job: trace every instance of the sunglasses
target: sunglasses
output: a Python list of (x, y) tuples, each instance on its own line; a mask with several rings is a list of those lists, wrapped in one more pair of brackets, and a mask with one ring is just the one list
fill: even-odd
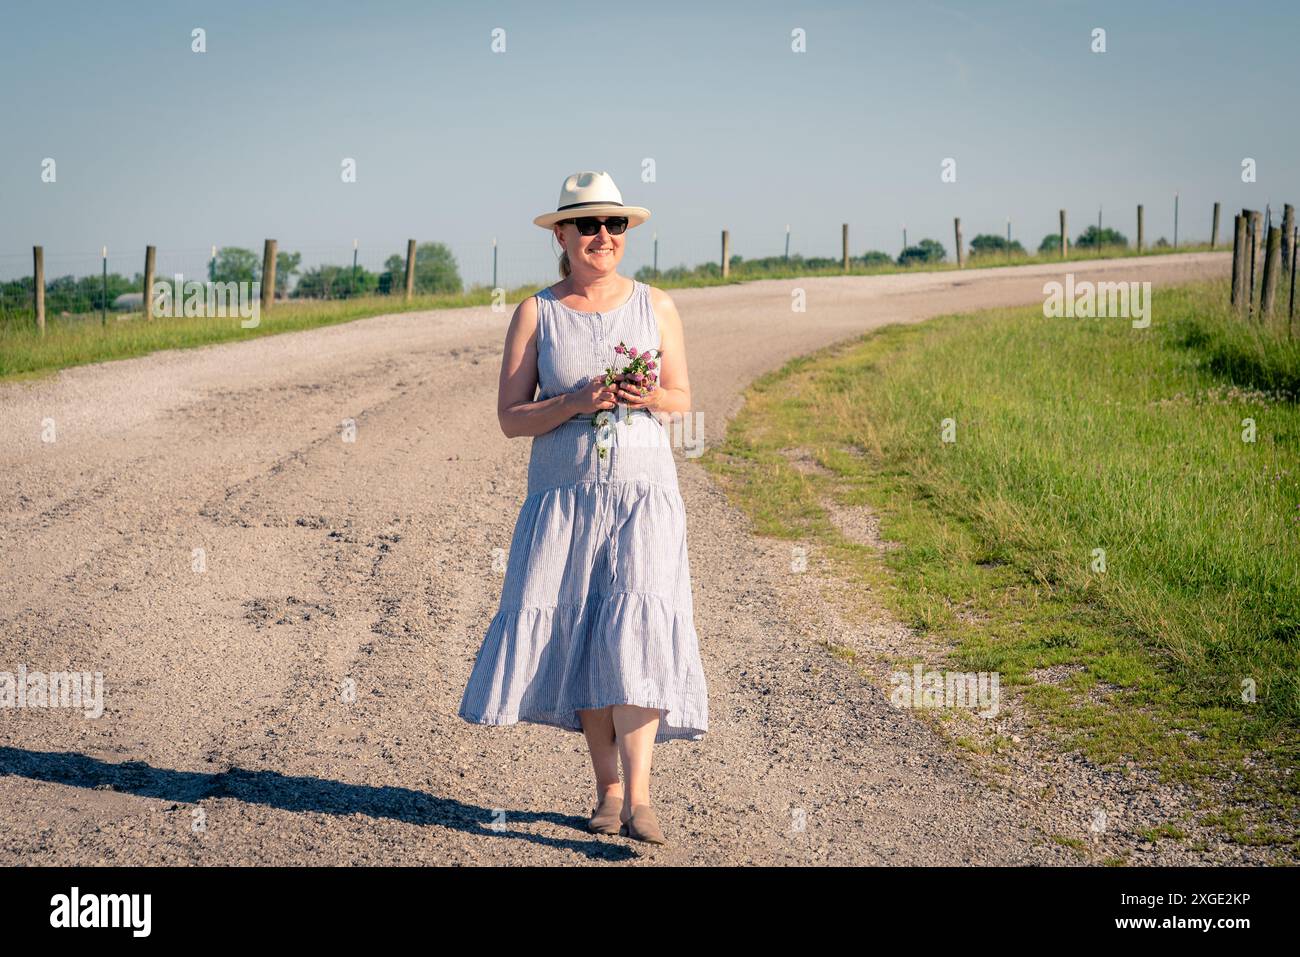
[[(593, 236), (599, 233), (602, 223), (599, 218), (588, 216), (565, 221), (574, 224), (581, 236)], [(628, 217), (607, 217), (603, 224), (610, 235), (620, 235), (626, 230), (628, 223)]]

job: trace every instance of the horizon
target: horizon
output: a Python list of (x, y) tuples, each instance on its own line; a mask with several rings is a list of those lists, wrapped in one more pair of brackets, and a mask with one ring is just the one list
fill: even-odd
[[(1240, 14), (1213, 6), (998, 2), (975, 14), (926, 0), (927, 18), (877, 3), (830, 11), (765, 2), (744, 7), (744, 17), (667, 2), (653, 10), (615, 9), (584, 28), (591, 50), (639, 39), (628, 66), (547, 56), (566, 48), (566, 28), (542, 9), (509, 2), (489, 10), (289, 4), (267, 11), (245, 1), (215, 10), (188, 3), (153, 11), (148, 31), (84, 2), (14, 12), (0, 46), (0, 70), (9, 88), (38, 92), (0, 104), (0, 123), (11, 144), (0, 161), (0, 194), (7, 198), (0, 280), (30, 276), (32, 245), (44, 246), (47, 278), (99, 274), (101, 246), (109, 247), (109, 271), (129, 277), (143, 270), (144, 246), (158, 247), (158, 275), (204, 278), (211, 245), (259, 250), (266, 237), (303, 256), (302, 267), (351, 264), (354, 238), (360, 265), (374, 272), (410, 238), (449, 246), (466, 286), (491, 282), (493, 238), (500, 248), (500, 285), (508, 287), (558, 279), (555, 243), (530, 220), (553, 207), (564, 177), (580, 169), (609, 170), (627, 203), (649, 207), (653, 217), (629, 234), (621, 271), (630, 276), (652, 261), (652, 236), (659, 235), (660, 270), (718, 260), (724, 227), (734, 254), (753, 259), (782, 254), (789, 223), (791, 255), (839, 257), (840, 223), (849, 223), (851, 255), (897, 251), (930, 237), (953, 253), (953, 217), (961, 216), (965, 246), (979, 234), (1011, 235), (1032, 253), (1067, 208), (1071, 241), (1098, 220), (1134, 240), (1135, 205), (1145, 206), (1147, 241), (1174, 240), (1174, 193), (1179, 193), (1178, 245), (1208, 240), (1213, 202), (1221, 202), (1220, 243), (1239, 208), (1279, 211), (1300, 194), (1300, 138), (1286, 116), (1291, 38), (1300, 34), (1300, 11), (1276, 1)], [(517, 148), (553, 137), (566, 101), (580, 105), (594, 75), (624, 82), (596, 105), (629, 117), (585, 144), (563, 144), (540, 159), (516, 159)], [(671, 69), (636, 69), (668, 50)], [(194, 28), (205, 29), (206, 53), (192, 53)], [(794, 29), (806, 30), (806, 53), (791, 51)], [(44, 159), (56, 160), (56, 182), (41, 182)], [(1091, 52), (1095, 27), (1105, 29), (1106, 52)], [(356, 182), (342, 183), (341, 164), (355, 159)], [(1256, 161), (1256, 182), (1241, 182), (1245, 158)], [(940, 179), (947, 158), (956, 159), (956, 182)], [(491, 51), (496, 28), (505, 29), (505, 52)], [(1205, 117), (1228, 116), (1227, 130), (1210, 128)], [(552, 66), (554, 83), (535, 79)], [(641, 181), (650, 160), (655, 181)]]

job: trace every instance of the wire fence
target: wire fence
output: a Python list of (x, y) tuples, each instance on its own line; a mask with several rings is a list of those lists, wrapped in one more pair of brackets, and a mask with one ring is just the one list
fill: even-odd
[[(405, 292), (406, 242), (382, 245), (277, 240), (276, 299), (334, 300), (366, 295), (400, 295)], [(508, 290), (545, 287), (560, 279), (558, 243), (539, 242), (417, 243), (413, 290), (417, 294), (503, 288)], [(47, 247), (42, 249), (45, 284), (45, 314), (51, 320), (109, 313), (142, 312), (145, 250), (115, 247), (85, 253)], [(184, 248), (156, 247), (154, 266), (154, 282), (261, 281), (263, 241), (226, 245)], [(694, 272), (703, 264), (719, 270), (721, 247), (719, 239), (671, 242), (652, 236), (639, 243), (628, 242), (620, 268), (623, 273), (647, 280), (669, 271)], [(33, 254), (0, 254), (0, 316), (9, 321), (31, 321), (35, 315)]]
[[(407, 243), (331, 242), (293, 236), (278, 241), (275, 299), (328, 300), (377, 295), (401, 295), (406, 291)], [(541, 288), (560, 279), (557, 242), (539, 237), (541, 241), (418, 243), (413, 264), (413, 293), (469, 293), (477, 289)], [(118, 313), (143, 312), (145, 250), (111, 247), (90, 252), (43, 248), (46, 318), (54, 320)], [(640, 230), (630, 234), (620, 270), (641, 280), (720, 274), (724, 247), (721, 231), (710, 237), (663, 237)], [(263, 240), (199, 247), (156, 248), (154, 282), (260, 282), (264, 251)], [(840, 236), (792, 237), (777, 226), (766, 243), (748, 242), (743, 260), (747, 266), (780, 268), (788, 262), (809, 270), (832, 269), (843, 264), (847, 249)], [(0, 254), (0, 320), (13, 324), (36, 319), (33, 254)], [(908, 250), (920, 263), (955, 258), (951, 227), (935, 241), (916, 230), (910, 247), (904, 230), (897, 251), (866, 252), (850, 257), (852, 267), (908, 263)], [(1027, 237), (1024, 246), (1007, 244), (1005, 252), (1038, 253), (1040, 243)], [(1004, 230), (1001, 225), (972, 238), (1001, 240)], [(743, 259), (728, 243), (729, 266)], [(967, 255), (979, 252), (969, 239), (963, 242)], [(1114, 251), (1097, 246), (1096, 254)]]

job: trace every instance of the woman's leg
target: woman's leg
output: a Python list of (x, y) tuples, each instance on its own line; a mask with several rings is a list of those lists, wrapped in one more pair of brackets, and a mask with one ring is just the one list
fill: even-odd
[(612, 721), (617, 737), (617, 748), (621, 755), (626, 783), (624, 802), (624, 819), (630, 816), (633, 804), (650, 804), (649, 785), (653, 747), (660, 716), (660, 709), (623, 704), (612, 706)]
[(620, 795), (623, 791), (619, 775), (618, 757), (619, 753), (615, 737), (615, 727), (612, 714), (612, 706), (598, 709), (579, 709), (578, 713), (590, 751), (596, 779), (597, 804), (609, 793)]

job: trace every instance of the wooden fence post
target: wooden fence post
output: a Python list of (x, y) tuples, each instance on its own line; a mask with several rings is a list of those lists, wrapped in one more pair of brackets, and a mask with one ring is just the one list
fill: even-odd
[(1212, 227), (1210, 242), (1210, 248), (1212, 252), (1216, 248), (1220, 221), (1220, 202), (1215, 202), (1213, 206)]
[(843, 270), (847, 273), (850, 267), (849, 236), (849, 224), (845, 223), (842, 226), (842, 248)]
[(268, 311), (274, 299), (276, 279), (277, 255), (278, 242), (274, 239), (267, 239), (264, 243), (264, 253), (261, 282), (261, 309), (263, 313)]
[(722, 260), (721, 265), (721, 273), (723, 278), (729, 277), (730, 244), (729, 243), (729, 231), (724, 229), (721, 235), (721, 256)]
[(1300, 243), (1300, 228), (1293, 227), (1293, 232), (1291, 240), (1290, 287), (1290, 294), (1288, 314), (1288, 339), (1292, 334), (1292, 321), (1294, 316), (1297, 261), (1297, 247)]
[(962, 236), (960, 218), (954, 218), (954, 223), (956, 250), (956, 262), (959, 269), (964, 268)]
[(1293, 204), (1284, 204), (1282, 227), (1282, 260), (1284, 269), (1290, 271), (1292, 244), (1292, 236), (1295, 226), (1295, 210)]
[(34, 305), (36, 324), (39, 334), (43, 336), (45, 332), (45, 285), (43, 251), (43, 246), (33, 246), (34, 294)]
[(1249, 265), (1248, 274), (1248, 288), (1246, 298), (1247, 314), (1251, 315), (1254, 306), (1259, 242), (1257, 236), (1260, 217), (1259, 211), (1243, 210), (1248, 222), (1247, 234), (1248, 238), (1247, 256)]
[(1247, 225), (1245, 215), (1238, 214), (1234, 217), (1232, 275), (1231, 296), (1230, 303), (1240, 312), (1244, 312), (1245, 302), (1245, 292)]
[(1259, 211), (1251, 211), (1254, 246), (1254, 256), (1259, 265), (1259, 269), (1262, 270), (1263, 248), (1265, 236), (1265, 231), (1263, 227), (1264, 221), (1263, 213)]
[(417, 242), (415, 239), (408, 239), (405, 273), (405, 289), (404, 296), (405, 300), (409, 302), (413, 296)]
[(1065, 209), (1061, 209), (1059, 213), (1060, 225), (1060, 255), (1062, 259), (1067, 258), (1069, 245), (1067, 229), (1067, 218)]
[[(153, 320), (152, 286), (154, 282), (156, 258), (156, 247), (152, 245), (147, 245), (143, 281), (143, 309), (146, 320)], [(175, 314), (175, 307), (173, 303), (173, 314)]]
[(1261, 318), (1271, 317), (1276, 298), (1276, 290), (1278, 278), (1281, 270), (1280, 259), (1280, 229), (1276, 227), (1269, 227), (1266, 244), (1266, 252), (1263, 276), (1263, 286), (1261, 294)]
[(1136, 252), (1141, 255), (1144, 243), (1144, 209), (1142, 204), (1137, 204), (1137, 229)]

